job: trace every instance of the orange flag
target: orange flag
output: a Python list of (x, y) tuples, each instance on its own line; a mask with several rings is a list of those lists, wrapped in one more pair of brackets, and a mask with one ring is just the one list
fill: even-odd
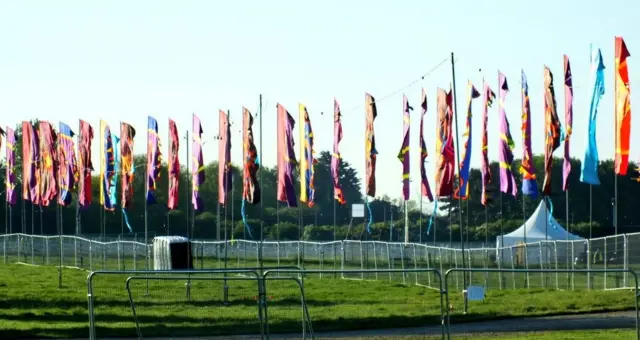
[(615, 37), (615, 82), (614, 91), (616, 126), (615, 125), (616, 141), (615, 172), (618, 175), (626, 175), (628, 166), (630, 139), (631, 111), (630, 104), (630, 96), (629, 77), (627, 63), (627, 58), (630, 54), (622, 37)]

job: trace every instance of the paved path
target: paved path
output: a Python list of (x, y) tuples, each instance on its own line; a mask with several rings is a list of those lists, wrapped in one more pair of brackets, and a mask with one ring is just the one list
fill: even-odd
[[(451, 334), (478, 334), (487, 333), (491, 334), (515, 332), (525, 332), (567, 330), (606, 329), (635, 328), (635, 311), (622, 312), (542, 317), (518, 318), (504, 320), (451, 324)], [(341, 339), (389, 336), (422, 335), (441, 335), (441, 328), (437, 326), (423, 327), (371, 330), (315, 333), (316, 339)], [(260, 339), (260, 336), (227, 336), (205, 337), (194, 337), (188, 339), (215, 340), (227, 339), (236, 340), (249, 340)], [(300, 335), (286, 334), (272, 334), (270, 339), (301, 339)], [(175, 338), (152, 338), (156, 340), (167, 340)], [(109, 340), (132, 340), (130, 339), (120, 339), (113, 338)]]

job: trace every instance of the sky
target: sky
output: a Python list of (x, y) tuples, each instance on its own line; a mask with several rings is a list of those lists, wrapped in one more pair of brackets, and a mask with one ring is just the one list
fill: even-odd
[[(375, 122), (378, 156), (378, 195), (401, 197), (402, 166), (397, 157), (402, 141), (402, 94), (406, 94), (415, 110), (411, 114), (412, 200), (419, 197), (419, 160), (418, 137), (421, 87), (427, 90), (429, 105), (424, 128), (429, 154), (427, 167), (430, 183), (434, 185), (436, 95), (438, 87), (448, 88), (452, 82), (451, 53), (455, 54), (455, 74), (460, 144), (465, 122), (468, 80), (481, 90), (483, 78), (496, 90), (499, 70), (506, 74), (511, 91), (506, 97), (506, 110), (516, 147), (515, 158), (521, 158), (520, 72), (523, 68), (529, 80), (534, 155), (544, 153), (543, 124), (544, 120), (543, 69), (547, 64), (554, 73), (558, 110), (564, 125), (563, 53), (571, 59), (574, 84), (574, 119), (571, 155), (580, 159), (584, 155), (590, 98), (589, 77), (589, 46), (602, 49), (605, 65), (606, 88), (598, 116), (598, 147), (601, 159), (613, 158), (613, 86), (614, 36), (623, 36), (631, 54), (629, 62), (633, 114), (635, 84), (640, 84), (640, 66), (634, 55), (640, 48), (640, 34), (635, 23), (640, 4), (636, 1), (619, 1), (609, 4), (593, 1), (336, 1), (247, 1), (40, 1), (0, 1), (0, 125), (9, 127), (34, 118), (77, 126), (79, 118), (92, 123), (96, 134), (93, 145), (93, 164), (98, 169), (99, 120), (104, 118), (115, 132), (121, 120), (136, 127), (135, 153), (145, 153), (147, 115), (158, 119), (163, 153), (167, 154), (168, 118), (174, 119), (182, 136), (191, 128), (191, 117), (195, 112), (203, 122), (204, 162), (217, 161), (218, 110), (230, 110), (232, 125), (232, 162), (242, 164), (241, 117), (243, 105), (257, 114), (260, 94), (263, 98), (263, 163), (272, 167), (276, 162), (276, 104), (281, 102), (298, 121), (298, 102), (307, 105), (314, 130), (316, 152), (332, 149), (334, 96), (342, 107), (344, 136), (341, 146), (342, 158), (352, 164), (360, 174), (364, 174), (364, 92), (370, 92), (378, 102), (378, 117)], [(480, 167), (482, 98), (473, 101), (472, 167)], [(489, 113), (489, 159), (498, 160), (498, 110), (495, 104)], [(640, 161), (639, 134), (640, 124), (633, 117), (630, 161)], [(186, 161), (184, 138), (181, 142), (181, 164)], [(261, 140), (257, 116), (254, 125), (256, 140)], [(296, 148), (299, 157), (299, 140), (295, 132)], [(538, 169), (538, 176), (542, 181), (543, 169)], [(562, 146), (554, 155), (561, 158)]]

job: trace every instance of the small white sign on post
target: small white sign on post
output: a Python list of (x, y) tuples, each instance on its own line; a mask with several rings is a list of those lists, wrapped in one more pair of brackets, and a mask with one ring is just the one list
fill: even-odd
[(352, 218), (363, 218), (364, 216), (364, 204), (352, 204)]

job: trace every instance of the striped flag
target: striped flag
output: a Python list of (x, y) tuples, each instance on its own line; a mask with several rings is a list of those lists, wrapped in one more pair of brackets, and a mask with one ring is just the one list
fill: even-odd
[(231, 149), (230, 126), (227, 113), (219, 109), (219, 137), (218, 180), (218, 200), (219, 204), (224, 205), (227, 203), (227, 194), (231, 189), (232, 172), (230, 155)]
[(564, 70), (565, 108), (565, 120), (564, 143), (563, 178), (563, 191), (567, 191), (569, 184), (569, 175), (571, 171), (570, 152), (570, 139), (572, 132), (573, 108), (573, 95), (572, 76), (570, 64), (568, 56), (564, 55)]
[(377, 151), (375, 141), (374, 121), (377, 116), (377, 110), (374, 97), (367, 93), (365, 93), (365, 158), (366, 168), (365, 181), (366, 189), (365, 191), (367, 196), (375, 197), (376, 191), (376, 181), (375, 176)]
[(526, 76), (523, 70), (521, 71), (522, 83), (522, 124), (521, 128), (522, 132), (522, 140), (523, 154), (521, 163), (520, 172), (523, 176), (522, 187), (523, 194), (531, 197), (532, 198), (537, 198), (538, 194), (536, 178), (536, 170), (533, 161), (533, 156), (531, 144), (531, 112), (528, 92), (529, 90)]
[(545, 94), (545, 175), (543, 183), (543, 194), (548, 196), (551, 195), (551, 183), (553, 160), (553, 152), (559, 147), (561, 138), (561, 127), (559, 118), (557, 112), (557, 108), (553, 83), (553, 75), (549, 68), (545, 65), (544, 72)]
[(414, 110), (409, 104), (406, 95), (403, 95), (403, 139), (400, 150), (398, 154), (398, 158), (402, 164), (403, 171), (402, 174), (403, 189), (402, 190), (403, 198), (405, 201), (409, 200), (410, 194), (410, 110)]
[(289, 207), (296, 207), (297, 205), (293, 180), (293, 168), (297, 163), (294, 150), (293, 130), (295, 122), (293, 118), (285, 108), (281, 104), (277, 104), (277, 162), (278, 168), (277, 191), (277, 200), (283, 202), (287, 202)]
[(67, 124), (60, 122), (59, 127), (57, 154), (58, 163), (58, 178), (59, 184), (58, 205), (67, 206), (72, 202), (72, 190), (75, 186), (78, 172), (73, 138), (75, 134)]
[(5, 177), (6, 183), (6, 202), (11, 205), (15, 205), (17, 201), (17, 196), (15, 190), (16, 185), (15, 164), (15, 148), (16, 142), (15, 133), (14, 129), (7, 127), (6, 136), (6, 173)]
[(194, 113), (192, 120), (192, 134), (193, 138), (192, 147), (192, 203), (195, 211), (201, 211), (204, 207), (201, 196), (200, 197), (199, 187), (206, 181), (204, 170), (202, 147), (202, 141), (201, 139), (203, 131), (200, 120)]
[(488, 157), (488, 135), (487, 131), (488, 123), (488, 108), (491, 107), (496, 97), (496, 95), (491, 89), (488, 84), (484, 83), (484, 100), (482, 122), (482, 159), (481, 170), (482, 184), (481, 204), (486, 207), (490, 200), (490, 193), (488, 187), (491, 182), (492, 177)]
[(167, 206), (169, 210), (175, 210), (178, 206), (179, 194), (180, 165), (178, 156), (179, 150), (179, 136), (176, 124), (172, 119), (169, 119), (169, 139), (168, 162), (168, 199)]
[(91, 173), (93, 170), (93, 166), (91, 158), (91, 146), (94, 135), (94, 131), (90, 124), (80, 119), (80, 130), (78, 151), (79, 153), (79, 171), (78, 194), (78, 203), (82, 209), (86, 209), (92, 202), (92, 178)]
[(501, 192), (510, 194), (516, 198), (517, 192), (517, 186), (511, 168), (513, 160), (513, 149), (515, 145), (511, 136), (509, 124), (505, 110), (505, 99), (509, 90), (507, 80), (503, 73), (499, 73), (499, 100), (500, 122), (499, 160), (500, 176), (500, 188)]
[(334, 131), (333, 152), (331, 160), (331, 174), (333, 182), (334, 194), (334, 199), (338, 201), (341, 205), (346, 203), (343, 192), (341, 186), (339, 182), (339, 168), (341, 161), (341, 157), (339, 149), (339, 144), (343, 137), (343, 133), (341, 121), (341, 112), (339, 104), (334, 97)]
[(148, 119), (147, 142), (147, 160), (146, 199), (147, 204), (153, 204), (157, 203), (156, 196), (157, 185), (160, 175), (160, 170), (162, 162), (162, 155), (160, 149), (161, 147), (158, 132), (158, 124), (155, 118), (149, 116)]
[(464, 199), (469, 198), (469, 175), (471, 167), (470, 161), (471, 161), (472, 145), (471, 141), (472, 139), (472, 103), (473, 99), (480, 97), (480, 94), (469, 80), (468, 85), (469, 96), (468, 94), (468, 107), (466, 121), (466, 129), (463, 135), (464, 141), (464, 151), (461, 164), (460, 165), (460, 184), (454, 195), (455, 198)]

